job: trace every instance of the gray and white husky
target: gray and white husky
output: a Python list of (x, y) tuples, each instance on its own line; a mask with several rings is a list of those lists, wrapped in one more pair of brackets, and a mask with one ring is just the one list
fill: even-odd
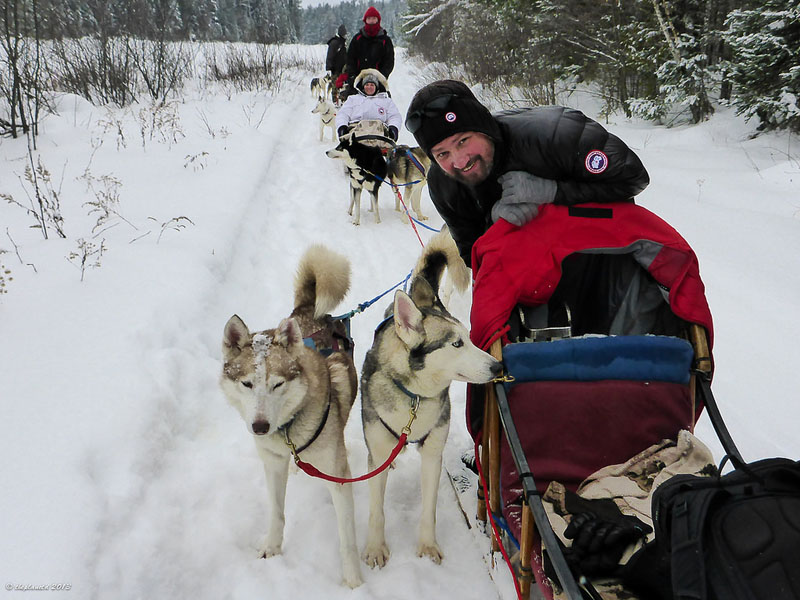
[[(448, 232), (444, 231), (429, 242), (417, 264), (409, 293), (397, 290), (390, 316), (378, 327), (373, 345), (366, 355), (361, 380), (362, 424), (368, 451), (369, 469), (375, 468), (383, 462), (397, 443), (401, 432), (408, 422), (411, 407), (418, 402), (417, 415), (411, 426), (408, 441), (417, 444), (421, 457), (422, 512), (420, 520), (417, 553), (440, 563), (443, 556), (435, 535), (436, 508), (442, 463), (442, 453), (448, 435), (450, 415), (449, 386), (453, 380), (484, 384), (500, 374), (503, 365), (471, 343), (467, 329), (447, 312), (437, 296), (439, 282), (445, 267), (460, 259)], [(388, 471), (370, 479), (370, 512), (366, 545), (362, 557), (370, 567), (385, 565), (390, 553), (385, 540), (384, 498)], [(469, 279), (456, 282), (459, 289), (466, 289)]]
[[(273, 329), (252, 333), (236, 314), (225, 324), (222, 347), (224, 363), (220, 384), (229, 402), (238, 410), (254, 440), (265, 470), (269, 497), (269, 527), (259, 551), (261, 557), (267, 558), (281, 553), (285, 518), (284, 511), (288, 470), (291, 453), (287, 440), (293, 443), (303, 459), (322, 471), (338, 477), (350, 478), (344, 436), (344, 428), (357, 392), (357, 374), (350, 355), (339, 349), (345, 338), (339, 337), (334, 323), (328, 314), (342, 301), (349, 288), (350, 266), (347, 259), (317, 244), (307, 250), (300, 262), (294, 285), (294, 311)], [(340, 551), (344, 584), (354, 588), (362, 583), (355, 533), (352, 486), (327, 483), (338, 521)], [(334, 350), (326, 358), (322, 353), (304, 344), (304, 339), (312, 339), (317, 346)]]
[[(421, 196), (423, 189), (427, 182), (427, 174), (431, 165), (431, 159), (421, 148), (398, 145), (387, 152), (387, 174), (391, 182), (396, 185), (403, 186), (403, 201), (407, 209), (416, 213), (418, 220), (423, 221), (429, 218), (422, 213), (421, 206)], [(408, 223), (408, 217), (402, 208), (400, 200), (396, 197), (394, 210), (402, 212), (403, 223)], [(413, 156), (413, 160), (409, 155)]]

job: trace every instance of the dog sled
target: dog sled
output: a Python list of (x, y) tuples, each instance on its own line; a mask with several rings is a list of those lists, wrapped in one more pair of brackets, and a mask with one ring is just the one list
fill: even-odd
[(394, 140), (390, 137), (388, 127), (386, 124), (379, 120), (372, 120), (368, 119), (354, 122), (348, 125), (349, 130), (345, 135), (352, 136), (350, 141), (366, 146), (378, 149), (385, 153), (396, 145)]
[[(800, 464), (787, 459), (768, 459), (747, 466), (727, 430), (711, 394), (713, 326), (695, 253), (674, 229), (643, 207), (627, 204), (542, 207), (539, 217), (520, 229), (500, 220), (474, 245), (472, 259), (474, 282), (471, 333), (473, 342), (504, 362), (504, 382), (469, 387), (466, 416), (485, 486), (478, 489), (478, 520), (493, 527), (492, 549), (519, 548), (512, 562), (520, 598), (571, 599), (800, 599)], [(704, 408), (735, 471), (720, 477), (709, 450), (691, 433)], [(702, 510), (695, 492), (706, 494)]]

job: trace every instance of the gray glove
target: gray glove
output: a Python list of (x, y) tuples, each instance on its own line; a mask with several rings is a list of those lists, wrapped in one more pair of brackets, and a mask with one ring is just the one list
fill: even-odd
[(503, 191), (500, 199), (496, 202), (491, 211), (492, 222), (495, 222), (501, 218), (516, 226), (521, 226), (538, 216), (539, 205), (553, 202), (557, 191), (557, 181), (539, 177), (524, 171), (509, 171), (498, 178), (498, 182), (502, 185)]

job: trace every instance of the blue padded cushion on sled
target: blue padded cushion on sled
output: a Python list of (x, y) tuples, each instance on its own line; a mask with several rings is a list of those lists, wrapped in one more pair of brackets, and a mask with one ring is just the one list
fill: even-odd
[(543, 342), (508, 344), (503, 349), (503, 358), (507, 372), (514, 376), (516, 383), (536, 381), (591, 381), (614, 380), (653, 381), (688, 384), (693, 357), (693, 348), (689, 342), (679, 338), (664, 336), (642, 335), (629, 336), (585, 337)]

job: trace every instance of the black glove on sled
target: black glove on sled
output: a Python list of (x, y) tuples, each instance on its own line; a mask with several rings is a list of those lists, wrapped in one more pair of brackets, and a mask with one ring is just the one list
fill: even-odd
[(398, 131), (397, 127), (393, 126), (389, 126), (388, 128), (388, 132), (389, 136), (393, 141), (397, 141), (398, 137)]
[(338, 127), (337, 134), (340, 139), (344, 135), (348, 132), (349, 128), (345, 125)]
[(618, 569), (620, 560), (627, 547), (645, 537), (652, 529), (638, 519), (628, 516), (610, 521), (598, 517), (592, 513), (581, 513), (574, 516), (564, 533), (565, 537), (573, 540), (572, 547), (565, 553), (568, 559), (584, 575), (590, 576), (611, 575)]

